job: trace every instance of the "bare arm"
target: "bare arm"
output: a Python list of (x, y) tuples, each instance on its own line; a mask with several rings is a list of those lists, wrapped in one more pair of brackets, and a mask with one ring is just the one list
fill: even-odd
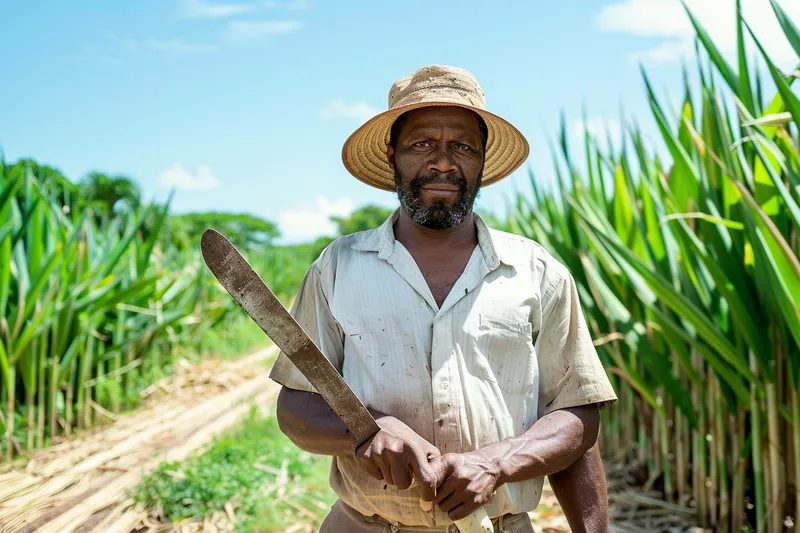
[(595, 404), (552, 411), (540, 419), (525, 433), (468, 453), (458, 454), (444, 454), (436, 463), (439, 484), (436, 500), (443, 512), (448, 512), (451, 519), (456, 520), (467, 516), (478, 507), (486, 503), (493, 492), (505, 483), (522, 481), (563, 471), (584, 455), (596, 442), (599, 426), (599, 412)]
[(605, 475), (598, 444), (596, 443), (587, 452), (567, 468), (549, 476), (550, 482), (556, 496), (565, 514), (571, 529), (575, 533), (604, 533), (608, 531), (608, 499)]
[(296, 390), (283, 386), (278, 396), (276, 413), (278, 423), (281, 430), (295, 445), (304, 450), (314, 454), (334, 456), (353, 456), (354, 444), (354, 439), (345, 426), (320, 395), (314, 393)]

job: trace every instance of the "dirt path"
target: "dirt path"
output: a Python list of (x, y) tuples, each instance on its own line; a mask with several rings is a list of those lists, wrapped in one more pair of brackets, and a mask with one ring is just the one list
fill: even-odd
[(267, 377), (268, 367), (263, 364), (275, 355), (275, 347), (270, 347), (239, 360), (223, 363), (207, 361), (196, 366), (180, 365), (177, 373), (146, 391), (148, 398), (137, 412), (122, 416), (114, 423), (36, 453), (24, 469), (17, 469), (0, 475), (0, 533), (25, 533), (35, 531), (46, 533), (90, 532), (100, 533), (128, 533), (143, 517), (126, 497), (125, 491), (135, 485), (143, 474), (153, 469), (163, 460), (181, 460), (245, 417), (253, 404), (267, 405), (273, 401), (279, 387)]

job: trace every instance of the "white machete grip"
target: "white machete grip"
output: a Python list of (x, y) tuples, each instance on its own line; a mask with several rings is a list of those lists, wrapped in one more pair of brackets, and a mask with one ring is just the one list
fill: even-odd
[[(493, 533), (494, 527), (484, 507), (480, 507), (474, 511), (471, 515), (463, 519), (454, 522), (460, 533)], [(433, 502), (427, 502), (420, 499), (420, 505), (423, 510), (428, 512), (432, 510)]]

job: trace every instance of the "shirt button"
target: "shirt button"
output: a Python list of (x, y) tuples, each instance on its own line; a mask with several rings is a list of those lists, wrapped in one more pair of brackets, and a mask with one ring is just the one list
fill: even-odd
[(449, 385), (450, 384), (447, 381), (443, 382), (442, 385), (441, 385), (443, 389), (448, 389)]

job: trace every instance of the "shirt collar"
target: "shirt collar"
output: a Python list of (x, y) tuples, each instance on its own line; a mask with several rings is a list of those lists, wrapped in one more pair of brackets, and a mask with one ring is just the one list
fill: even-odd
[[(399, 215), (401, 207), (397, 207), (382, 225), (375, 229), (363, 233), (361, 237), (354, 242), (351, 247), (356, 250), (378, 252), (378, 258), (386, 260), (391, 256), (394, 250), (395, 241), (393, 226)], [(479, 214), (475, 213), (475, 217), (479, 246), (488, 269), (493, 270), (499, 266), (500, 262), (510, 265), (513, 265), (508, 251), (495, 236), (493, 231)]]

